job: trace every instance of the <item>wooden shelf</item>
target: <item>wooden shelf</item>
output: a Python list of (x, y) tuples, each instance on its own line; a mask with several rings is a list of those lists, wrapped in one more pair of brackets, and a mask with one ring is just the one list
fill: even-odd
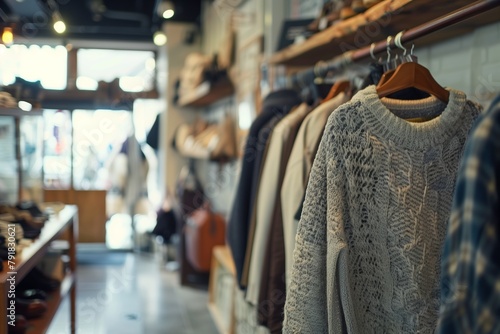
[(57, 291), (48, 295), (47, 302), (48, 309), (43, 316), (39, 318), (35, 319), (29, 320), (29, 325), (26, 334), (44, 334), (48, 329), (61, 303), (65, 297), (69, 294), (71, 289), (74, 285), (75, 279), (73, 275), (69, 273), (61, 283), (60, 289)]
[(200, 85), (194, 90), (188, 94), (184, 94), (179, 100), (179, 106), (184, 107), (200, 107), (207, 106), (217, 101), (230, 96), (234, 93), (234, 88), (232, 83), (226, 75), (217, 81), (213, 83), (208, 82), (204, 82)]
[[(3, 261), (4, 269), (0, 274), (0, 301), (6, 302), (9, 289), (9, 282), (6, 280), (11, 277), (15, 277), (16, 285), (36, 266), (46, 253), (52, 241), (56, 240), (65, 231), (69, 230), (69, 241), (70, 271), (62, 282), (59, 290), (49, 295), (48, 306), (48, 310), (42, 318), (30, 321), (30, 328), (28, 333), (45, 333), (57, 310), (63, 298), (71, 293), (71, 319), (72, 329), (71, 333), (74, 333), (74, 329), (76, 318), (75, 312), (76, 308), (76, 302), (75, 298), (76, 294), (75, 282), (76, 264), (76, 250), (75, 241), (77, 237), (78, 211), (77, 207), (73, 205), (67, 205), (58, 213), (51, 216), (44, 226), (39, 237), (34, 240), (32, 244), (24, 248), (16, 255), (14, 260), (15, 266), (11, 268), (8, 261)], [(7, 324), (5, 321), (0, 327), (0, 334), (8, 334)], [(7, 312), (6, 308), (0, 308), (0, 316), (6, 318)]]
[(43, 110), (39, 109), (34, 109), (30, 111), (25, 111), (19, 108), (0, 108), (0, 116), (11, 116), (15, 117), (34, 116), (42, 116), (43, 114)]
[(137, 99), (156, 99), (160, 96), (156, 90), (134, 93), (130, 92), (126, 92), (120, 97), (120, 101), (113, 102), (108, 100), (98, 101), (96, 98), (98, 91), (75, 90), (43, 90), (43, 98), (40, 102), (42, 108), (47, 109), (65, 109), (69, 110), (78, 109), (87, 109), (92, 110), (97, 109), (120, 110), (133, 110), (134, 101)]
[[(233, 259), (230, 251), (227, 246), (215, 246), (212, 252), (212, 259), (209, 286), (209, 297), (208, 308), (219, 333), (224, 334), (230, 334), (234, 333), (234, 314), (229, 314), (229, 324), (227, 323), (227, 319), (224, 319), (224, 314), (218, 307), (219, 302), (216, 298), (218, 287), (220, 282), (218, 282), (219, 274), (222, 270), (230, 274), (233, 279), (231, 289), (234, 290), (236, 283), (236, 271)], [(233, 312), (234, 308), (234, 291), (230, 291), (231, 299), (225, 302), (228, 302), (227, 308)]]
[[(311, 66), (322, 60), (329, 60), (347, 51), (358, 49), (368, 46), (372, 43), (382, 41), (388, 36), (395, 36), (398, 32), (412, 28), (450, 13), (471, 3), (467, 0), (446, 1), (442, 0), (385, 0), (365, 12), (347, 20), (345, 20), (314, 35), (300, 45), (293, 45), (273, 55), (270, 60), (271, 64), (280, 64), (294, 67)], [(472, 20), (464, 21), (451, 29), (440, 31), (432, 34), (429, 38), (425, 39), (425, 43), (431, 43), (464, 34), (480, 26), (498, 21), (499, 11), (495, 10)], [(418, 45), (425, 45), (421, 40)]]
[(8, 277), (12, 276), (11, 272), (15, 272), (16, 282), (17, 285), (33, 267), (35, 267), (45, 254), (51, 242), (57, 238), (69, 225), (73, 224), (73, 220), (77, 213), (76, 206), (67, 205), (62, 211), (50, 218), (50, 220), (46, 222), (39, 237), (29, 246), (24, 248), (20, 253), (16, 255), (15, 270), (9, 270), (7, 261), (4, 261), (4, 271), (0, 272), (0, 282), (4, 282)]

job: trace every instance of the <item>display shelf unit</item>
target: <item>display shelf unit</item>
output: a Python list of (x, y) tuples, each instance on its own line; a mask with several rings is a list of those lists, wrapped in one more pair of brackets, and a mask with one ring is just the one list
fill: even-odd
[[(30, 320), (27, 333), (45, 333), (47, 330), (61, 302), (66, 296), (70, 296), (70, 314), (71, 324), (70, 332), (75, 334), (76, 322), (76, 247), (78, 219), (78, 210), (76, 206), (70, 205), (66, 205), (59, 213), (52, 215), (43, 228), (39, 237), (34, 240), (32, 244), (24, 248), (15, 258), (15, 268), (11, 271), (8, 261), (3, 261), (4, 271), (0, 272), (0, 300), (4, 300), (4, 305), (7, 305), (9, 291), (10, 287), (7, 279), (14, 276), (16, 285), (27, 275), (29, 271), (35, 267), (45, 255), (51, 243), (63, 234), (67, 232), (69, 239), (69, 271), (61, 283), (60, 289), (48, 295), (48, 310), (41, 318)], [(8, 334), (8, 326), (7, 322), (3, 322), (0, 327), (0, 334)], [(0, 307), (0, 317), (7, 320), (7, 311), (6, 307)]]
[(30, 111), (25, 111), (21, 109), (17, 108), (0, 108), (0, 116), (10, 116), (14, 117), (33, 116), (43, 116), (43, 110), (41, 109), (34, 109)]
[(231, 96), (235, 91), (232, 83), (227, 75), (224, 75), (216, 81), (212, 83), (206, 81), (201, 84), (195, 89), (187, 94), (183, 95), (179, 100), (178, 104), (182, 107), (201, 107), (208, 106), (224, 98)]
[(75, 286), (75, 278), (73, 274), (68, 274), (61, 283), (60, 289), (56, 291), (50, 295), (47, 301), (48, 308), (44, 316), (36, 319), (30, 320), (30, 324), (26, 333), (29, 334), (45, 334), (51, 323), (63, 299), (71, 293), (71, 289)]
[[(234, 310), (234, 294), (236, 271), (230, 250), (227, 246), (218, 246), (213, 248), (209, 285), (209, 297), (208, 308), (215, 323), (218, 329), (221, 334), (234, 334), (234, 315), (232, 312), (228, 314), (223, 311), (226, 310)], [(227, 279), (225, 283), (226, 285), (222, 284), (226, 277), (230, 277), (230, 286), (226, 286), (228, 284)], [(226, 300), (221, 300), (218, 296), (225, 292)]]
[[(410, 29), (443, 16), (470, 5), (472, 1), (464, 0), (451, 1), (439, 0), (385, 0), (368, 10), (349, 19), (340, 22), (312, 36), (302, 44), (292, 45), (274, 54), (270, 59), (270, 63), (276, 65), (285, 65), (291, 67), (298, 67), (311, 66), (320, 61), (331, 59), (348, 51), (359, 49), (368, 46), (373, 43), (385, 40), (386, 36), (395, 36), (398, 32)], [(500, 14), (500, 9), (496, 8), (469, 20), (458, 22), (453, 28), (437, 32), (418, 40), (417, 46), (426, 45), (462, 35), (473, 30), (478, 27), (497, 21)]]

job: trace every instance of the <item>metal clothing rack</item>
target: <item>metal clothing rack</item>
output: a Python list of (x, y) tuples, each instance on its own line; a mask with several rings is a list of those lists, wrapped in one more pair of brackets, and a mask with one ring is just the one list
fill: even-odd
[[(369, 57), (372, 55), (396, 46), (393, 39), (389, 39), (389, 41), (385, 40), (357, 50), (348, 51), (328, 61), (320, 61), (313, 67), (296, 73), (290, 77), (292, 84), (313, 83), (315, 78), (325, 76), (330, 72), (344, 69), (354, 63)], [(403, 32), (401, 38), (401, 43), (407, 43), (423, 37), (442, 29), (466, 20), (500, 6), (500, 0), (481, 0), (459, 9), (445, 16), (435, 19)]]

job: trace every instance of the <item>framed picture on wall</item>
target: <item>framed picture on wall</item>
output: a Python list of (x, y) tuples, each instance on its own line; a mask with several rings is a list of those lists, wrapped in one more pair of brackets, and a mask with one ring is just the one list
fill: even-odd
[(312, 32), (308, 30), (308, 26), (314, 19), (300, 19), (298, 20), (288, 20), (284, 21), (282, 27), (279, 41), (276, 52), (277, 51), (281, 50), (301, 40), (305, 40), (313, 34)]

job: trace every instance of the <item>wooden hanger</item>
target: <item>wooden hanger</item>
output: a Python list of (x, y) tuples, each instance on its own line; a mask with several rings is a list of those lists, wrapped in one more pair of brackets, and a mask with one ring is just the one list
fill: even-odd
[(437, 83), (427, 68), (415, 62), (409, 62), (401, 64), (394, 73), (387, 82), (377, 87), (377, 92), (380, 97), (386, 97), (389, 95), (408, 88), (415, 88), (425, 92), (436, 97), (440, 100), (446, 103), (449, 101), (449, 92)]
[(328, 94), (323, 101), (324, 102), (332, 99), (341, 93), (346, 92), (349, 88), (350, 90), (350, 81), (346, 80), (339, 80), (333, 85)]
[(389, 70), (384, 73), (383, 74), (378, 84), (377, 83), (377, 88), (382, 86), (384, 84), (392, 77), (395, 72), (395, 69), (391, 69), (393, 70)]

